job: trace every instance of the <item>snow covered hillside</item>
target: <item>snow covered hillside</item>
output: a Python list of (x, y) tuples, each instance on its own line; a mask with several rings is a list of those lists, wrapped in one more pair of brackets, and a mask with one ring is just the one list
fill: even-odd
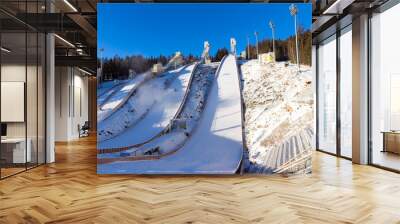
[[(149, 173), (200, 174), (204, 173), (227, 174), (236, 172), (241, 162), (243, 153), (241, 107), (238, 74), (235, 57), (230, 54), (222, 64), (217, 78), (209, 88), (207, 82), (203, 83), (204, 77), (196, 81), (199, 87), (193, 86), (190, 95), (180, 118), (183, 122), (179, 122), (169, 133), (142, 147), (121, 153), (99, 154), (98, 158), (102, 161), (98, 165), (98, 173), (134, 173), (138, 174)], [(204, 92), (205, 86), (209, 90)]]
[[(186, 68), (188, 66), (184, 66), (177, 69), (166, 72), (152, 79), (148, 78), (148, 74), (141, 75), (144, 77), (137, 78), (140, 80), (135, 79), (130, 82), (121, 89), (123, 91), (119, 94), (114, 94), (115, 98), (110, 100), (103, 106), (103, 110), (109, 111), (106, 117), (99, 109), (98, 112), (98, 143), (115, 137), (133, 126), (147, 115), (158, 100), (161, 100), (163, 96), (168, 95), (169, 91), (165, 91), (178, 76), (188, 73), (190, 74), (191, 70)], [(128, 90), (129, 94), (125, 92)]]
[[(195, 66), (194, 64), (179, 70), (177, 77), (173, 79), (168, 87), (164, 90), (161, 86), (163, 85), (164, 79), (155, 79), (152, 83), (152, 85), (147, 85), (143, 86), (147, 92), (146, 96), (154, 95), (151, 100), (156, 99), (154, 104), (143, 118), (134, 125), (114, 137), (104, 141), (99, 142), (98, 149), (109, 148), (122, 147), (137, 144), (145, 141), (156, 135), (166, 127), (174, 116), (183, 98), (189, 83), (190, 76)], [(144, 89), (139, 88), (139, 95)], [(155, 88), (150, 90), (149, 87)], [(168, 75), (175, 75), (171, 73)], [(137, 105), (138, 108), (141, 105)]]
[(151, 73), (146, 73), (137, 76), (133, 79), (124, 81), (124, 83), (114, 87), (103, 95), (106, 95), (106, 97), (98, 97), (98, 112), (97, 114), (99, 123), (105, 119), (126, 101), (137, 88), (147, 80), (151, 79)]
[(98, 83), (97, 91), (97, 95), (98, 99), (104, 95), (107, 91), (111, 90), (115, 87), (116, 87), (120, 84), (121, 84), (120, 80), (115, 80), (113, 81), (106, 81), (99, 84)]
[[(188, 91), (187, 97), (179, 114), (177, 114), (177, 120), (184, 120), (186, 124), (185, 129), (171, 128), (172, 129), (162, 135), (139, 147), (135, 147), (128, 150), (122, 150), (125, 152), (121, 153), (117, 150), (117, 152), (113, 153), (109, 153), (101, 155), (101, 158), (105, 158), (110, 157), (115, 158), (121, 155), (138, 156), (142, 156), (157, 148), (158, 153), (166, 153), (170, 152), (183, 144), (188, 137), (188, 134), (192, 132), (201, 116), (209, 89), (214, 78), (218, 63), (214, 63), (209, 65), (199, 65), (193, 75), (192, 83)], [(167, 102), (169, 101), (160, 101), (159, 105), (160, 109), (167, 111), (172, 109), (176, 111), (177, 107), (170, 107), (173, 106)], [(135, 138), (141, 138), (142, 134), (142, 130), (139, 129), (137, 133), (131, 133), (139, 136), (135, 137), (134, 136), (127, 138), (125, 143), (129, 142), (129, 146), (139, 142), (132, 143)], [(114, 139), (110, 139), (107, 144), (114, 144), (119, 145), (118, 141), (114, 141)], [(152, 126), (146, 128), (151, 132), (155, 128)], [(100, 146), (101, 151), (111, 151), (109, 150), (101, 150), (104, 148)], [(149, 138), (147, 138), (141, 142), (143, 142)], [(168, 122), (173, 118), (171, 118)]]
[(301, 66), (301, 72), (297, 74), (297, 66), (292, 64), (288, 65), (282, 62), (266, 64), (259, 64), (257, 60), (252, 60), (245, 63), (241, 66), (243, 83), (243, 96), (246, 108), (245, 118), (246, 122), (246, 139), (248, 150), (249, 162), (245, 168), (248, 172), (263, 173), (271, 173), (275, 172), (286, 173), (308, 172), (310, 168), (311, 150), (312, 150), (311, 141), (313, 133), (312, 127), (313, 121), (313, 93), (311, 85), (311, 68), (307, 66)]

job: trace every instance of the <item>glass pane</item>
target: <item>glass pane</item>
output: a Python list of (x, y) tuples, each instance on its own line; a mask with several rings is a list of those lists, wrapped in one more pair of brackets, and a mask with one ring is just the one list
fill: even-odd
[[(2, 116), (2, 141), (0, 147), (0, 176), (4, 177), (22, 171), (39, 163), (44, 163), (45, 159), (45, 78), (44, 72), (45, 58), (45, 35), (40, 33), (28, 27), (22, 22), (14, 19), (0, 12), (0, 18), (8, 22), (0, 23), (1, 37), (1, 58), (0, 62), (1, 68), (1, 83), (2, 103), (0, 108)], [(24, 13), (43, 13), (45, 10), (45, 0), (38, 1), (1, 1), (0, 6), (6, 8), (10, 11), (21, 15)]]
[(37, 97), (38, 99), (37, 90), (37, 86), (38, 66), (37, 68), (38, 60), (38, 48), (37, 50), (38, 42), (38, 37), (36, 32), (30, 32), (26, 34), (28, 39), (27, 44), (27, 54), (27, 83), (26, 81), (27, 88), (27, 97), (26, 101), (27, 105), (27, 135), (28, 151), (30, 147), (31, 154), (29, 154), (31, 158), (28, 164), (28, 168), (32, 167), (37, 165), (38, 156), (37, 149), (38, 149), (37, 144), (38, 121), (37, 116), (38, 116), (37, 105)]
[(25, 32), (15, 33), (3, 33), (1, 35), (1, 44), (2, 48), (7, 50), (1, 50), (1, 118), (2, 128), (1, 151), (1, 171), (2, 177), (8, 176), (16, 173), (25, 170), (26, 161), (30, 161), (31, 156), (30, 155), (31, 151), (26, 149), (30, 149), (29, 144), (27, 148), (26, 135), (25, 102), (26, 80), (26, 36)]
[(320, 150), (326, 151), (332, 153), (336, 153), (336, 40), (334, 36), (319, 45), (318, 51), (318, 87), (319, 91), (318, 100), (318, 146)]
[(340, 109), (341, 131), (341, 155), (347, 157), (352, 158), (352, 35), (351, 26), (342, 31), (340, 39), (340, 70), (341, 68), (340, 77)]
[(45, 35), (39, 32), (38, 39), (39, 37), (38, 46), (38, 56), (39, 60), (38, 65), (38, 145), (38, 163), (41, 164), (45, 163), (45, 56), (46, 58), (45, 49)]
[(400, 20), (400, 3), (384, 12), (373, 16), (371, 20), (372, 39), (372, 78), (371, 82), (372, 88), (371, 112), (372, 128), (372, 163), (393, 169), (400, 170), (400, 107), (399, 103), (400, 87), (400, 69), (398, 60), (398, 56), (400, 51), (400, 44), (398, 41), (400, 38), (400, 33), (392, 27), (397, 27)]
[[(38, 155), (37, 139), (38, 125), (38, 116), (37, 105), (38, 103), (37, 86), (38, 66), (37, 68), (38, 60), (38, 35), (36, 31), (28, 29), (27, 32), (27, 78), (26, 83), (27, 93), (26, 97), (27, 111), (27, 142), (28, 146), (27, 149), (31, 151), (30, 156), (30, 161), (27, 163), (28, 169), (37, 165)], [(38, 5), (37, 1), (28, 1), (26, 7), (25, 12), (32, 14), (38, 12)], [(38, 17), (34, 17), (29, 19), (32, 21), (30, 22), (35, 23), (34, 18)]]

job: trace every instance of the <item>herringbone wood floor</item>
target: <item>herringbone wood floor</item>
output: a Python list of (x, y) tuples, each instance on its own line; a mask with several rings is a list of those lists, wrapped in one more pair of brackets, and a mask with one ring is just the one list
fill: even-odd
[(313, 175), (293, 177), (271, 176), (212, 177), (208, 176), (149, 176), (145, 177), (135, 176), (100, 176), (96, 174), (96, 151), (94, 138), (87, 138), (83, 141), (57, 145), (57, 163), (40, 167), (7, 179), (0, 181), (0, 223), (178, 223), (386, 223), (400, 223), (400, 175), (371, 167), (354, 165), (348, 161), (320, 153), (315, 153), (313, 161)]

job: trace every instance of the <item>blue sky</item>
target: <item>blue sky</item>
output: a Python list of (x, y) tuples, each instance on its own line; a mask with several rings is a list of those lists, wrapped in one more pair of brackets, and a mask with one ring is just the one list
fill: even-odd
[[(145, 56), (171, 55), (176, 51), (180, 51), (186, 55), (190, 53), (200, 55), (203, 49), (203, 43), (206, 39), (210, 42), (212, 55), (220, 48), (225, 47), (229, 49), (229, 39), (232, 37), (236, 38), (238, 51), (242, 51), (246, 46), (246, 37), (249, 36), (251, 43), (255, 43), (254, 31), (258, 32), (259, 40), (272, 37), (271, 30), (268, 25), (268, 21), (272, 20), (275, 24), (276, 28), (275, 34), (277, 39), (283, 39), (294, 34), (294, 20), (289, 11), (289, 4), (263, 4), (259, 3), (247, 4), (192, 4), (133, 4), (99, 3), (98, 8), (98, 49), (104, 48), (103, 57), (124, 56), (135, 54), (141, 54)], [(299, 9), (298, 24), (307, 29), (311, 29), (311, 4), (296, 4)]]

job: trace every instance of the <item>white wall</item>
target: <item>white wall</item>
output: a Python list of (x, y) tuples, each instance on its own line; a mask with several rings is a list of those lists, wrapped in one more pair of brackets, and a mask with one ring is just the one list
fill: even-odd
[(55, 128), (55, 141), (68, 141), (68, 134), (69, 130), (68, 129), (69, 105), (68, 103), (69, 99), (68, 90), (70, 82), (68, 73), (69, 69), (66, 67), (56, 67), (55, 70)]
[[(73, 93), (72, 99), (74, 99), (72, 111), (72, 115), (71, 124), (72, 129), (71, 132), (72, 138), (77, 138), (79, 135), (77, 126), (79, 125), (83, 125), (85, 121), (88, 121), (88, 77), (82, 75), (79, 71), (75, 69), (74, 72), (74, 80), (73, 84), (74, 88), (71, 88), (74, 90)], [(77, 72), (79, 72), (78, 74), (77, 76)]]
[(1, 67), (1, 81), (20, 81), (25, 82), (25, 74), (26, 74), (25, 70), (26, 68), (24, 63), (24, 65), (12, 64), (3, 64)]
[(56, 85), (55, 98), (55, 127), (56, 131), (55, 136), (55, 141), (70, 141), (79, 137), (78, 129), (78, 125), (83, 125), (88, 119), (88, 78), (81, 72), (78, 69), (70, 67), (56, 67), (56, 80), (55, 87)]
[[(24, 115), (25, 109), (25, 82), (9, 82), (1, 81), (1, 108), (6, 108), (3, 110), (1, 110), (1, 122), (24, 122), (25, 120)], [(36, 104), (35, 107), (36, 109)]]

